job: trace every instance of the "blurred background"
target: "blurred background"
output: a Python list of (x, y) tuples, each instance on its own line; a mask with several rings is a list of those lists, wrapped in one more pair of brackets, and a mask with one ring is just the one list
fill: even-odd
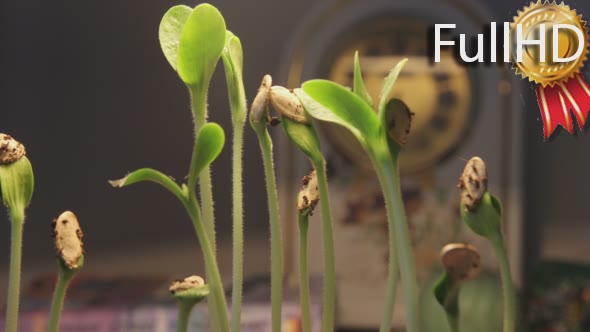
[[(533, 85), (516, 78), (508, 64), (474, 67), (459, 66), (448, 53), (441, 66), (427, 62), (428, 34), (434, 23), (457, 23), (457, 33), (480, 34), (490, 21), (508, 22), (527, 1), (486, 0), (418, 1), (403, 4), (392, 1), (311, 0), (289, 1), (256, 0), (252, 1), (211, 1), (225, 16), (227, 27), (241, 39), (244, 51), (244, 81), (249, 102), (253, 98), (264, 74), (273, 75), (274, 84), (295, 87), (308, 78), (324, 77), (348, 84), (354, 49), (359, 49), (367, 80), (378, 86), (382, 67), (409, 55), (408, 78), (401, 77), (399, 93), (417, 114), (415, 138), (405, 157), (405, 197), (425, 197), (453, 187), (466, 159), (478, 153), (490, 163), (490, 184), (509, 207), (506, 226), (516, 283), (536, 301), (545, 301), (544, 290), (566, 285), (568, 292), (550, 294), (571, 310), (554, 319), (567, 328), (588, 319), (590, 295), (587, 271), (590, 249), (590, 186), (585, 176), (590, 168), (590, 134), (579, 130), (572, 136), (561, 128), (545, 143)], [(35, 172), (35, 192), (24, 229), (23, 289), (56, 271), (50, 228), (51, 220), (65, 210), (75, 211), (83, 227), (86, 256), (85, 273), (107, 277), (134, 276), (182, 277), (194, 273), (203, 274), (202, 260), (191, 224), (179, 203), (169, 194), (155, 185), (143, 184), (115, 190), (107, 182), (140, 167), (154, 167), (181, 181), (187, 174), (193, 137), (188, 94), (160, 51), (157, 32), (162, 15), (179, 1), (26, 1), (0, 0), (0, 130), (25, 144)], [(245, 195), (246, 276), (264, 276), (269, 272), (268, 221), (261, 159), (256, 137), (246, 124), (244, 163)], [(227, 283), (231, 270), (231, 207), (230, 148), (228, 144), (213, 167), (213, 174), (220, 267)], [(369, 178), (363, 166), (350, 161), (357, 160), (355, 147), (347, 148), (346, 138), (332, 128), (322, 128), (328, 157), (342, 172), (331, 170), (336, 188), (347, 180)], [(302, 176), (304, 158), (290, 154), (280, 131), (275, 131), (280, 192), (286, 198)], [(230, 116), (224, 75), (219, 65), (209, 92), (209, 120), (221, 123), (230, 137)], [(10, 225), (3, 212), (0, 222), (0, 285), (7, 285), (9, 235)], [(294, 237), (288, 198), (283, 199), (287, 239)], [(590, 16), (590, 2), (569, 2), (584, 18)], [(353, 319), (342, 323), (343, 328), (372, 329), (365, 321)], [(287, 274), (293, 271), (292, 249), (286, 248)], [(555, 274), (555, 281), (543, 281), (542, 288), (534, 277)], [(349, 227), (338, 235), (345, 241), (355, 229)], [(339, 223), (346, 219), (346, 213), (336, 213)], [(453, 211), (453, 199), (442, 211)], [(561, 275), (578, 277), (574, 283)], [(426, 205), (414, 205), (418, 214)], [(5, 296), (5, 286), (0, 286), (0, 295)], [(183, 2), (192, 7), (200, 2)], [(355, 310), (349, 305), (338, 310)]]

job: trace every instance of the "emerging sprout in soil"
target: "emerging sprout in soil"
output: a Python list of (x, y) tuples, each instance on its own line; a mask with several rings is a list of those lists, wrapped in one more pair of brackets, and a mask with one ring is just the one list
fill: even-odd
[(445, 310), (451, 331), (454, 332), (459, 332), (459, 293), (463, 282), (475, 279), (479, 274), (481, 270), (480, 255), (475, 247), (466, 243), (453, 243), (445, 246), (441, 251), (441, 260), (445, 270), (443, 274), (434, 287), (434, 293), (437, 300)]
[(299, 276), (300, 298), (301, 312), (302, 332), (311, 332), (311, 326), (310, 294), (309, 281), (308, 262), (307, 241), (308, 225), (309, 217), (312, 213), (319, 200), (318, 183), (316, 171), (314, 169), (310, 174), (305, 176), (302, 180), (302, 187), (298, 195), (297, 202), (298, 217), (299, 237)]
[(515, 293), (510, 271), (509, 262), (502, 231), (501, 208), (500, 201), (488, 191), (487, 184), (487, 169), (484, 161), (478, 157), (473, 157), (468, 161), (460, 178), (458, 187), (461, 189), (461, 213), (464, 223), (475, 233), (488, 239), (492, 245), (496, 254), (499, 264), (503, 288), (504, 316), (504, 332), (514, 332), (516, 323)]
[(263, 79), (250, 111), (250, 123), (258, 138), (263, 160), (268, 204), (270, 224), (271, 268), (271, 282), (272, 332), (281, 332), (282, 285), (282, 275), (283, 271), (282, 256), (283, 251), (282, 246), (282, 236), (277, 189), (276, 188), (276, 178), (274, 168), (272, 140), (266, 127), (267, 124), (273, 124), (273, 120), (268, 115), (268, 108), (272, 78), (267, 74)]
[(32, 167), (26, 155), (26, 150), (24, 146), (9, 135), (0, 133), (0, 189), (2, 200), (8, 211), (8, 215), (11, 222), (11, 238), (10, 259), (8, 293), (6, 307), (6, 318), (5, 332), (17, 332), (20, 285), (23, 228), (25, 217), (25, 210), (31, 201), (34, 185), (34, 177)]
[(83, 234), (76, 216), (71, 211), (66, 211), (52, 222), (54, 243), (57, 256), (59, 269), (57, 282), (53, 296), (50, 313), (48, 327), (48, 332), (55, 332), (59, 331), (60, 320), (67, 288), (75, 273), (81, 269), (84, 263), (84, 252), (82, 239)]
[(395, 294), (399, 264), (407, 315), (407, 332), (416, 332), (419, 327), (417, 286), (413, 254), (401, 193), (398, 165), (398, 156), (407, 135), (412, 115), (401, 101), (389, 98), (391, 91), (400, 72), (407, 60), (402, 60), (389, 74), (384, 80), (376, 115), (373, 109), (373, 103), (365, 87), (357, 54), (355, 54), (354, 65), (354, 87), (352, 91), (336, 83), (325, 80), (313, 80), (303, 83), (302, 88), (293, 90), (303, 104), (306, 111), (317, 120), (335, 123), (348, 129), (356, 138), (367, 153), (373, 164), (383, 191), (387, 210), (390, 247), (389, 256), (388, 283), (385, 306), (380, 331), (385, 332), (390, 331), (395, 299)]
[(209, 295), (209, 286), (205, 284), (203, 278), (193, 275), (181, 280), (177, 280), (171, 283), (169, 290), (173, 297), (177, 299), (179, 310), (177, 329), (178, 332), (184, 332), (188, 331), (188, 325), (190, 314), (194, 305), (200, 302)]

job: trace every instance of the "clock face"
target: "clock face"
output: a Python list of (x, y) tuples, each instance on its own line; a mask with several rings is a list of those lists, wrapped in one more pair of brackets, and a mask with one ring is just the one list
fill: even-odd
[[(353, 53), (358, 50), (363, 75), (367, 89), (372, 97), (374, 105), (378, 104), (380, 91), (383, 80), (392, 68), (403, 58), (409, 59), (398, 79), (390, 96), (403, 100), (415, 114), (407, 144), (400, 156), (400, 171), (407, 174), (425, 171), (449, 156), (465, 136), (471, 113), (473, 83), (467, 68), (461, 66), (456, 63), (450, 51), (441, 53), (441, 63), (431, 63), (427, 47), (429, 23), (418, 19), (387, 18), (374, 19), (344, 34), (342, 40), (335, 43), (334, 52), (326, 56), (321, 68), (325, 69), (324, 77), (349, 87), (353, 86)], [(327, 123), (323, 128), (326, 135), (336, 149), (347, 159), (362, 169), (370, 169), (370, 163), (359, 144), (351, 135), (341, 128)]]

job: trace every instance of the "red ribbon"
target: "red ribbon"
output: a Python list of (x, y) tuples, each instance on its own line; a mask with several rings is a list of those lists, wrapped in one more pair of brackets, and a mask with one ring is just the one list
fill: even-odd
[(581, 74), (577, 74), (565, 83), (561, 82), (556, 83), (553, 87), (545, 87), (539, 86), (536, 91), (538, 101), (544, 126), (544, 139), (548, 139), (559, 124), (563, 127), (571, 134), (573, 134), (573, 121), (570, 111), (573, 111), (581, 131), (586, 122), (590, 108), (590, 87)]

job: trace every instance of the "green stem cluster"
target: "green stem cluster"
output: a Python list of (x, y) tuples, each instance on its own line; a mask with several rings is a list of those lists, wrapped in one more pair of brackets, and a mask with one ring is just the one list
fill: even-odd
[(15, 213), (10, 213), (11, 221), (11, 240), (10, 263), (8, 291), (6, 314), (6, 321), (5, 332), (16, 332), (17, 328), (19, 304), (21, 267), (22, 253), (22, 241), (24, 218), (24, 209)]
[(213, 303), (213, 307), (211, 312), (215, 312), (216, 325), (219, 331), (229, 331), (229, 323), (227, 313), (227, 307), (222, 282), (217, 263), (210, 241), (203, 223), (201, 219), (201, 213), (198, 202), (193, 198), (183, 199), (183, 203), (192, 220), (196, 233), (203, 252), (204, 260), (209, 279), (209, 283), (212, 295), (209, 299), (209, 303)]
[[(216, 260), (216, 239), (214, 217), (214, 204), (212, 191), (211, 176), (209, 166), (207, 166), (201, 173), (198, 180), (201, 203), (203, 207), (201, 212), (195, 215), (191, 215), (195, 229), (205, 257), (206, 269), (206, 275), (211, 286), (213, 295), (208, 302), (211, 326), (212, 330), (229, 331), (226, 304), (225, 298), (223, 294), (223, 285), (219, 273)], [(191, 103), (194, 121), (194, 132), (196, 138), (199, 131), (206, 123), (207, 111), (207, 92), (208, 86), (190, 89)], [(197, 144), (195, 144), (191, 160), (188, 183), (188, 197), (189, 203), (199, 209), (196, 193), (197, 175), (196, 168), (198, 163)], [(203, 228), (202, 232), (197, 228)]]
[(399, 262), (400, 272), (406, 307), (407, 317), (406, 325), (409, 332), (418, 331), (419, 327), (418, 312), (418, 299), (415, 268), (413, 258), (413, 252), (401, 193), (397, 161), (393, 156), (389, 158), (373, 158), (374, 163), (378, 178), (382, 188), (386, 204), (390, 242), (389, 255), (389, 265), (388, 284), (386, 296), (387, 301), (380, 331), (385, 332), (390, 331), (395, 298), (395, 290), (397, 283), (398, 268), (396, 263)]

